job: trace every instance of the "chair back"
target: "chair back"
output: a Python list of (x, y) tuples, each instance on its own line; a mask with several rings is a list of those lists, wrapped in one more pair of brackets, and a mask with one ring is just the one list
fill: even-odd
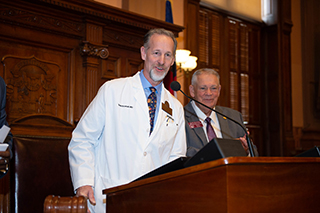
[(11, 212), (31, 213), (43, 211), (43, 205), (45, 198), (49, 195), (70, 196), (74, 196), (73, 188), (70, 175), (67, 147), (71, 138), (51, 137), (26, 137), (14, 136), (13, 143), (13, 151), (14, 155), (11, 167)]

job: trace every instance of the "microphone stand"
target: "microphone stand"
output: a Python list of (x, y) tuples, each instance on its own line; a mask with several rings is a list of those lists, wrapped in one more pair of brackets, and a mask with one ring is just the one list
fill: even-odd
[(211, 108), (200, 102), (192, 98), (187, 95), (179, 88), (180, 93), (181, 92), (187, 97), (192, 100), (209, 109), (219, 114), (224, 117), (225, 117), (239, 125), (244, 130), (246, 137), (246, 138), (248, 145), (250, 156), (253, 157), (255, 156), (253, 150), (251, 141), (249, 135), (248, 136), (247, 131), (243, 125), (231, 118), (217, 111), (212, 108)]

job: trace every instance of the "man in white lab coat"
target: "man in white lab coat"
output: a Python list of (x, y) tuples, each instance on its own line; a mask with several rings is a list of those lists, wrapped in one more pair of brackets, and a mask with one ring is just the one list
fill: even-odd
[[(186, 142), (184, 112), (181, 104), (163, 85), (162, 81), (174, 62), (177, 42), (172, 32), (162, 29), (153, 29), (148, 32), (144, 39), (144, 44), (141, 48), (141, 56), (144, 61), (144, 69), (140, 72), (136, 73), (133, 77), (121, 78), (106, 82), (99, 90), (97, 95), (87, 108), (74, 131), (68, 148), (71, 174), (74, 187), (78, 195), (83, 195), (89, 198), (89, 208), (91, 212), (105, 212), (106, 207), (103, 201), (106, 197), (102, 193), (103, 189), (125, 184), (173, 160), (186, 154)], [(147, 100), (152, 91), (149, 87), (154, 87), (156, 96), (156, 109), (152, 128)]]

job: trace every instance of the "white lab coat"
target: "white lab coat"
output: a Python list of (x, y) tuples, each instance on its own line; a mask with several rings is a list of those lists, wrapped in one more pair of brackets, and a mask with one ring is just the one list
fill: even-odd
[(157, 120), (151, 135), (149, 136), (150, 127), (149, 120), (149, 113), (145, 95), (138, 72), (132, 77), (116, 79), (108, 82), (102, 85), (93, 101), (90, 104), (73, 132), (71, 141), (68, 148), (69, 152), (69, 158), (72, 181), (75, 189), (84, 185), (89, 185), (94, 186), (95, 198), (97, 203), (95, 207), (89, 205), (91, 212), (105, 212), (106, 207), (102, 200), (106, 197), (102, 193), (103, 189), (125, 184), (173, 160), (186, 154), (186, 147), (185, 124), (183, 108), (180, 102), (162, 85), (161, 103), (167, 101), (172, 109), (172, 115), (170, 115), (160, 107)]

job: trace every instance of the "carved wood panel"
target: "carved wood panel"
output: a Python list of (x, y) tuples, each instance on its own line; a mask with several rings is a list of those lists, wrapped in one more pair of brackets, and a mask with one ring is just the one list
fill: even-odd
[(4, 66), (4, 72), (6, 77), (7, 91), (7, 106), (8, 120), (9, 122), (24, 116), (37, 113), (40, 114), (48, 114), (57, 116), (58, 112), (57, 102), (57, 95), (59, 88), (59, 77), (61, 70), (60, 66), (53, 62), (42, 60), (34, 56), (28, 57), (21, 57), (6, 55), (1, 59)]
[(42, 48), (35, 48), (29, 45), (18, 45), (19, 41), (13, 42), (0, 42), (0, 53), (2, 57), (3, 77), (7, 85), (7, 117), (9, 124), (17, 119), (28, 115), (37, 114), (47, 114), (59, 117), (66, 120), (71, 120), (68, 116), (70, 108), (66, 107), (70, 101), (68, 98), (68, 88), (70, 72), (69, 66), (70, 54), (53, 50)]

